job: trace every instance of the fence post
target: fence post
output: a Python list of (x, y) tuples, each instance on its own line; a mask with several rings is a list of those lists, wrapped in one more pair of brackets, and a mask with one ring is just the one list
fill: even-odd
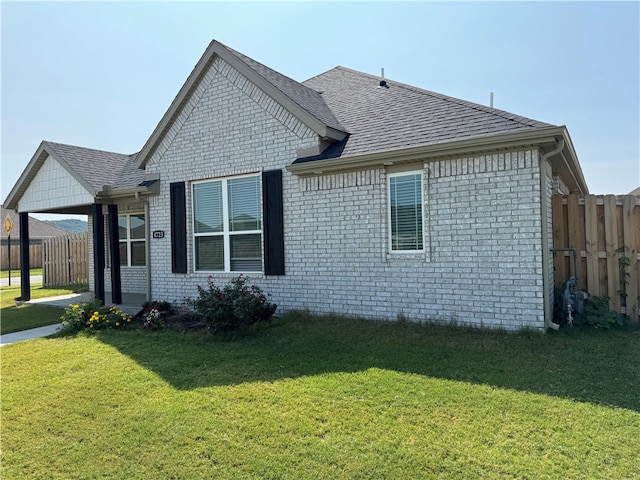
[(587, 195), (585, 198), (585, 226), (587, 265), (587, 290), (591, 295), (600, 296), (599, 272), (598, 257), (598, 233), (597, 226), (598, 222), (597, 215), (596, 197), (593, 195)]
[(616, 197), (613, 195), (605, 195), (604, 200), (605, 241), (608, 293), (610, 310), (620, 312), (620, 283), (619, 278), (618, 247), (618, 235), (616, 209)]
[(623, 237), (625, 252), (630, 261), (628, 269), (629, 276), (626, 291), (626, 313), (633, 324), (637, 324), (640, 320), (639, 315), (639, 298), (640, 294), (639, 281), (639, 270), (637, 237), (638, 229), (640, 225), (636, 225), (636, 218), (635, 214), (636, 202), (635, 196), (627, 195), (623, 199), (623, 224), (624, 228)]

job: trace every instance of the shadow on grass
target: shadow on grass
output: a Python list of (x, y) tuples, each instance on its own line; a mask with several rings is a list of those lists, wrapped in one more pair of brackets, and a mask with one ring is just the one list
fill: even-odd
[(328, 317), (312, 317), (301, 314), (289, 314), (256, 332), (233, 339), (222, 339), (203, 334), (162, 331), (98, 332), (98, 338), (157, 374), (176, 388), (185, 390), (260, 381), (271, 381), (338, 372), (355, 372), (376, 368), (542, 394), (640, 411), (640, 332), (576, 330), (544, 335), (530, 333), (516, 334)]

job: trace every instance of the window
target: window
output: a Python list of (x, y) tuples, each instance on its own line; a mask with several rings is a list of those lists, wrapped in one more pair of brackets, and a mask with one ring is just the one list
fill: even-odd
[(199, 271), (239, 271), (258, 272), (262, 270), (262, 237), (260, 177), (254, 175), (196, 183), (193, 184), (193, 210), (195, 269)]
[(144, 214), (127, 214), (125, 215), (118, 215), (118, 221), (120, 256), (120, 266), (145, 266), (145, 219)]
[(390, 174), (388, 178), (389, 194), (389, 215), (390, 249), (394, 252), (415, 252), (424, 250), (423, 239), (422, 186), (422, 172), (406, 172), (399, 174)]

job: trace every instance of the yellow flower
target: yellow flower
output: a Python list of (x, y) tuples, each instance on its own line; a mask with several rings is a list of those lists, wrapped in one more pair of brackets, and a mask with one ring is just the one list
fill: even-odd
[(93, 328), (93, 324), (89, 324), (91, 325), (88, 327)]
[(117, 321), (115, 324), (116, 327), (119, 327), (120, 325), (119, 321), (118, 323)]
[(78, 304), (74, 304), (73, 303), (72, 308), (77, 309), (79, 308), (79, 305)]
[(131, 322), (131, 318), (127, 318), (127, 322)]

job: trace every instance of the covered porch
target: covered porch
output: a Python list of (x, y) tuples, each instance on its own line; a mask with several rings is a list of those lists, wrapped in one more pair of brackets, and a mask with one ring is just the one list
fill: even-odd
[[(105, 299), (103, 302), (105, 306), (117, 305), (119, 309), (131, 315), (135, 315), (140, 311), (142, 306), (146, 300), (146, 295), (142, 294), (129, 294), (125, 293), (121, 295), (120, 303), (116, 303), (113, 299), (112, 292), (105, 292)], [(66, 307), (71, 304), (82, 302), (90, 301), (94, 299), (94, 292), (85, 292), (83, 293), (73, 294), (37, 299), (33, 299), (26, 302), (28, 304), (32, 304), (49, 305), (61, 307)]]
[(18, 301), (27, 302), (31, 300), (30, 264), (28, 255), (29, 233), (28, 214), (41, 213), (87, 215), (89, 222), (89, 293), (106, 305), (125, 306), (137, 313), (144, 301), (151, 299), (149, 246), (148, 195), (158, 192), (159, 180), (146, 178), (144, 171), (134, 167), (135, 155), (126, 155), (48, 142), (42, 142), (5, 201), (5, 206), (17, 211), (20, 217), (20, 245), (21, 293)]

